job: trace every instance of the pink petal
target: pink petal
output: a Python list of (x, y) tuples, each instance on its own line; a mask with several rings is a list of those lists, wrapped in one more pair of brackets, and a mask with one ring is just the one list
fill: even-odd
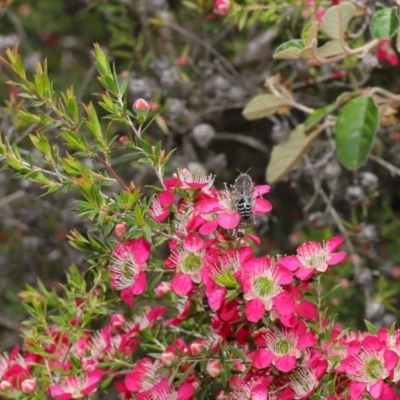
[(262, 214), (270, 212), (272, 209), (272, 205), (269, 201), (264, 199), (260, 197), (255, 200), (254, 209), (254, 213), (257, 214)]
[(204, 247), (204, 241), (196, 234), (192, 233), (187, 236), (186, 237), (184, 240), (184, 247), (194, 252)]
[(212, 220), (214, 221), (209, 221), (205, 222), (201, 227), (200, 226), (199, 233), (203, 235), (208, 235), (212, 233), (217, 229), (218, 225), (218, 220)]
[(394, 369), (397, 365), (398, 364), (399, 358), (398, 354), (391, 350), (385, 350), (384, 353), (384, 367), (390, 371)]
[(295, 276), (300, 279), (300, 280), (305, 281), (309, 280), (314, 274), (315, 273), (315, 269), (313, 268), (301, 268), (295, 272)]
[(159, 200), (162, 206), (164, 207), (172, 205), (174, 202), (174, 195), (172, 191), (168, 190), (164, 190), (158, 194)]
[(243, 238), (244, 240), (249, 239), (255, 243), (256, 245), (260, 245), (261, 243), (261, 242), (260, 238), (252, 234), (245, 234)]
[(289, 270), (282, 266), (277, 265), (276, 269), (278, 273), (279, 277), (278, 283), (281, 285), (287, 285), (293, 282), (293, 275)]
[(143, 293), (146, 290), (147, 286), (147, 281), (146, 274), (142, 271), (141, 271), (136, 275), (134, 284), (131, 287), (131, 293), (134, 295), (139, 295)]
[(383, 380), (381, 379), (379, 379), (376, 383), (370, 386), (369, 391), (371, 395), (374, 399), (382, 399), (381, 395), (383, 387)]
[(192, 281), (189, 274), (178, 274), (173, 277), (171, 284), (172, 282), (172, 288), (175, 293), (181, 295), (186, 295), (192, 288)]
[(333, 265), (341, 263), (346, 257), (346, 252), (339, 252), (331, 255), (331, 257), (327, 260), (327, 264), (329, 265)]
[(220, 288), (214, 289), (212, 293), (208, 298), (208, 302), (211, 309), (215, 311), (219, 309), (222, 305), (226, 294), (226, 289), (225, 289), (221, 287)]
[(297, 251), (298, 255), (305, 256), (307, 257), (309, 254), (313, 254), (321, 248), (321, 246), (319, 242), (314, 241), (310, 241), (300, 245), (297, 249)]
[(284, 372), (288, 372), (294, 369), (296, 365), (296, 358), (297, 357), (293, 356), (286, 355), (281, 358), (275, 363), (275, 366), (279, 371)]
[(295, 271), (300, 267), (302, 266), (301, 262), (299, 260), (296, 256), (283, 256), (278, 260), (278, 264), (276, 265), (282, 265), (290, 271), (294, 272)]
[(131, 288), (128, 287), (128, 288), (121, 290), (120, 295), (121, 300), (127, 304), (132, 308), (134, 307), (134, 300), (133, 296), (131, 292)]
[(338, 236), (334, 237), (333, 237), (327, 241), (327, 245), (331, 253), (333, 252), (339, 247), (343, 244), (344, 240), (342, 237)]
[(88, 373), (87, 374), (87, 378), (88, 386), (80, 392), (84, 395), (87, 395), (91, 393), (95, 390), (99, 383), (104, 373), (100, 370), (96, 370)]
[(248, 321), (253, 322), (258, 322), (264, 315), (265, 311), (265, 307), (263, 303), (260, 299), (253, 299), (248, 301), (245, 307), (245, 314)]
[(299, 338), (297, 345), (298, 348), (307, 348), (315, 345), (317, 342), (318, 341), (316, 336), (314, 332), (308, 332), (304, 334)]
[(256, 185), (254, 188), (253, 193), (254, 197), (262, 196), (263, 195), (269, 192), (270, 192), (270, 186), (268, 185)]
[(294, 298), (291, 294), (287, 292), (283, 292), (276, 296), (272, 299), (273, 303), (275, 309), (279, 315), (289, 315), (293, 314), (295, 307), (295, 302)]
[(218, 222), (221, 227), (225, 229), (232, 229), (239, 225), (241, 218), (241, 216), (237, 213), (221, 213), (218, 217)]
[(168, 211), (170, 210), (164, 210), (158, 215), (152, 217), (158, 222), (162, 222), (168, 217), (170, 212)]
[(266, 386), (261, 384), (260, 384), (256, 386), (251, 390), (251, 400), (268, 400), (268, 390)]
[(353, 400), (357, 400), (361, 397), (364, 392), (367, 385), (367, 384), (363, 382), (359, 382), (353, 381), (349, 384), (348, 389), (349, 387), (350, 398)]
[(192, 399), (195, 391), (194, 386), (188, 383), (183, 383), (178, 390), (178, 395), (177, 400), (187, 400)]
[(211, 199), (209, 200), (204, 200), (195, 205), (195, 209), (200, 212), (207, 214), (212, 213), (218, 211), (220, 211), (222, 208), (216, 199)]
[(270, 366), (273, 360), (273, 356), (272, 353), (264, 349), (260, 349), (255, 352), (252, 362), (252, 366), (255, 368), (260, 369), (266, 368)]
[(299, 323), (299, 319), (294, 315), (283, 315), (279, 316), (279, 318), (280, 322), (286, 327), (291, 328), (296, 327)]
[(308, 319), (316, 319), (317, 317), (317, 310), (316, 306), (311, 302), (306, 300), (298, 304), (295, 311), (301, 318)]
[(141, 388), (140, 381), (139, 381), (137, 373), (135, 372), (136, 371), (128, 373), (125, 377), (125, 381), (124, 379), (125, 386), (128, 390), (132, 392), (137, 391)]

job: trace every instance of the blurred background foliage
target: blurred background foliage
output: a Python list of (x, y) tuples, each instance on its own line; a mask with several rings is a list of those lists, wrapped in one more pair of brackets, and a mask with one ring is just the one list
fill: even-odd
[[(160, 104), (163, 118), (151, 127), (149, 134), (153, 141), (162, 140), (167, 151), (177, 148), (166, 176), (171, 176), (177, 166), (217, 174), (216, 185), (222, 189), (224, 182), (232, 183), (239, 171), (248, 171), (257, 184), (265, 183), (265, 171), (273, 145), (286, 139), (291, 129), (306, 118), (301, 112), (283, 112), (258, 121), (246, 122), (241, 113), (246, 103), (257, 94), (265, 92), (263, 86), (266, 78), (271, 78), (291, 91), (298, 102), (316, 108), (334, 101), (339, 94), (367, 86), (380, 86), (397, 94), (400, 89), (399, 68), (395, 60), (379, 60), (375, 50), (362, 59), (348, 58), (339, 63), (317, 67), (308, 65), (303, 60), (275, 61), (271, 58), (275, 48), (284, 41), (300, 36), (302, 27), (315, 16), (317, 9), (331, 5), (332, 1), (235, 1), (235, 11), (224, 18), (213, 14), (213, 0), (20, 0), (10, 1), (2, 0), (0, 11), (0, 52), (19, 43), (26, 70), (33, 73), (36, 60), (48, 59), (49, 75), (58, 91), (73, 85), (79, 101), (97, 100), (92, 94), (102, 90), (96, 80), (91, 52), (95, 41), (108, 51), (121, 80), (128, 80), (128, 104), (141, 97)], [(369, 160), (359, 171), (349, 172), (340, 167), (330, 149), (329, 133), (315, 142), (299, 169), (282, 182), (274, 184), (268, 197), (275, 207), (266, 219), (259, 218), (251, 228), (261, 237), (263, 251), (273, 254), (289, 254), (303, 241), (328, 239), (344, 230), (356, 253), (349, 261), (330, 270), (323, 279), (330, 315), (337, 315), (338, 322), (344, 326), (363, 329), (364, 317), (381, 327), (400, 319), (400, 244), (399, 233), (400, 133), (396, 110), (388, 110), (372, 152), (387, 164)], [(27, 181), (14, 181), (9, 170), (0, 174), (0, 348), (8, 349), (15, 344), (19, 324), (25, 317), (17, 293), (28, 283), (34, 285), (38, 278), (55, 291), (64, 280), (66, 268), (73, 263), (84, 267), (83, 256), (69, 246), (66, 237), (72, 227), (85, 232), (85, 226), (73, 214), (72, 194), (40, 198), (41, 188)], [(1, 96), (0, 132), (22, 147), (29, 148), (28, 134), (36, 128), (16, 119), (15, 112), (22, 100), (5, 83), (10, 77), (2, 65), (0, 69)], [(124, 179), (142, 187), (148, 184), (156, 184), (156, 178), (146, 167), (127, 157), (114, 159), (114, 167)], [(368, 21), (375, 5), (374, 1), (352, 2), (363, 10)], [(357, 40), (362, 43), (369, 35), (358, 19), (352, 28), (361, 32)], [(109, 135), (123, 137), (126, 133), (122, 127), (108, 129)], [(316, 186), (323, 187), (326, 198), (320, 197)], [(354, 268), (354, 257), (360, 257), (360, 268)]]

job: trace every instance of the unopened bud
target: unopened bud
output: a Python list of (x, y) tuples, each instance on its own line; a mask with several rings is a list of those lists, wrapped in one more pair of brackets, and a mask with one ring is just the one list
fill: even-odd
[(203, 348), (203, 344), (198, 342), (194, 342), (196, 343), (191, 343), (189, 347), (192, 355), (196, 355), (200, 353)]
[(166, 351), (161, 354), (161, 358), (163, 365), (168, 366), (172, 364), (175, 360), (175, 354), (169, 351)]
[(135, 101), (132, 108), (135, 110), (148, 110), (150, 107), (149, 103), (145, 100), (143, 98), (139, 98), (139, 99)]
[(114, 234), (116, 237), (120, 237), (121, 236), (125, 233), (126, 229), (126, 224), (124, 223), (117, 223), (114, 230)]
[(224, 16), (229, 12), (230, 6), (230, 0), (215, 0), (214, 5), (214, 13), (219, 15)]
[(0, 382), (0, 389), (1, 391), (5, 391), (11, 388), (11, 383), (5, 380), (4, 380)]
[(123, 135), (125, 136), (121, 136), (118, 140), (119, 144), (121, 147), (123, 146), (130, 140), (128, 135)]
[(158, 297), (162, 297), (166, 294), (171, 291), (172, 287), (172, 286), (170, 282), (161, 282), (155, 287), (154, 291), (156, 296)]
[(217, 360), (209, 360), (206, 367), (206, 371), (210, 376), (215, 378), (216, 377), (220, 375), (221, 371), (221, 363)]
[(32, 393), (35, 389), (36, 385), (36, 381), (33, 379), (25, 379), (21, 384), (21, 390), (25, 393)]

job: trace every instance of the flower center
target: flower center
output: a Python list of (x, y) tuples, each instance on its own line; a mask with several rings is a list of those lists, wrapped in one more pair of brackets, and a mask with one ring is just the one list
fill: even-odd
[(380, 360), (376, 359), (374, 359), (367, 362), (365, 370), (367, 375), (371, 377), (371, 379), (376, 380), (382, 377), (384, 368)]
[(271, 279), (262, 276), (255, 279), (253, 285), (255, 291), (260, 297), (264, 298), (268, 298), (275, 293), (275, 284)]
[(277, 342), (276, 346), (280, 354), (287, 354), (289, 350), (291, 347), (288, 341), (284, 339)]
[(186, 255), (184, 259), (182, 261), (181, 267), (182, 271), (188, 274), (192, 274), (197, 272), (201, 269), (202, 265), (202, 257), (198, 254), (191, 253), (191, 254)]

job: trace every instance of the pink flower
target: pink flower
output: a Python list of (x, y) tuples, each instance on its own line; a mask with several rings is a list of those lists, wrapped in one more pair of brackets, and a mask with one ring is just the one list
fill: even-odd
[(138, 98), (140, 99), (137, 99), (132, 107), (135, 110), (148, 110), (150, 107), (148, 102), (142, 98)]
[(79, 376), (75, 376), (62, 380), (59, 385), (53, 385), (49, 386), (50, 393), (52, 397), (58, 400), (78, 399), (90, 394), (96, 391), (99, 383), (104, 373), (100, 370), (96, 370)]
[(114, 250), (113, 259), (109, 267), (111, 272), (111, 283), (114, 288), (122, 291), (121, 296), (124, 299), (126, 295), (128, 298), (132, 295), (137, 295), (143, 293), (147, 285), (146, 276), (144, 271), (147, 267), (146, 262), (150, 255), (151, 245), (147, 240), (142, 237), (140, 238), (120, 243)]
[(172, 280), (172, 288), (175, 293), (185, 295), (192, 289), (192, 282), (196, 283), (200, 283), (202, 278), (201, 271), (205, 264), (205, 254), (206, 254), (204, 241), (197, 234), (190, 234), (184, 239), (183, 244), (180, 248), (174, 249), (170, 257), (165, 263), (170, 268), (176, 268), (177, 273)]
[(290, 329), (285, 327), (281, 328), (276, 327), (266, 331), (266, 333), (256, 338), (255, 343), (260, 346), (267, 347), (256, 351), (252, 363), (255, 368), (266, 368), (272, 363), (280, 372), (291, 372), (296, 366), (297, 360), (302, 354), (301, 349), (308, 348), (316, 344), (317, 340), (314, 332), (308, 331), (304, 323), (299, 323), (296, 328)]
[(214, 5), (214, 13), (218, 15), (224, 16), (229, 12), (230, 6), (230, 0), (215, 0)]
[[(270, 311), (275, 308), (279, 314), (291, 314), (294, 310), (294, 299), (288, 300), (288, 297), (291, 297), (289, 293), (284, 293), (283, 285), (291, 284), (293, 277), (292, 273), (282, 266), (277, 265), (276, 262), (268, 257), (264, 257), (260, 259), (253, 258), (245, 262), (243, 267), (245, 272), (240, 278), (245, 300), (247, 300), (245, 308), (245, 312), (247, 319), (251, 322), (258, 322), (264, 315), (265, 311)], [(277, 297), (281, 294), (284, 294), (283, 298)], [(274, 302), (275, 297), (279, 300)]]
[(351, 380), (349, 387), (350, 398), (354, 400), (358, 399), (367, 391), (373, 399), (381, 399), (384, 386), (384, 379), (388, 378), (399, 362), (399, 357), (397, 353), (386, 348), (379, 340), (376, 336), (371, 335), (367, 335), (360, 344), (359, 350), (350, 355), (341, 362), (341, 369), (344, 370)]
[(291, 271), (296, 271), (295, 276), (304, 281), (309, 280), (314, 275), (315, 271), (324, 272), (327, 270), (328, 266), (337, 264), (343, 261), (346, 256), (345, 252), (333, 253), (343, 242), (343, 238), (339, 237), (333, 237), (323, 245), (314, 241), (306, 242), (297, 248), (297, 256), (287, 256), (280, 258), (278, 264), (284, 266)]
[(174, 196), (172, 190), (165, 190), (160, 192), (153, 201), (149, 209), (149, 215), (159, 222), (163, 222), (169, 215), (169, 210), (167, 207), (172, 205), (174, 202)]

